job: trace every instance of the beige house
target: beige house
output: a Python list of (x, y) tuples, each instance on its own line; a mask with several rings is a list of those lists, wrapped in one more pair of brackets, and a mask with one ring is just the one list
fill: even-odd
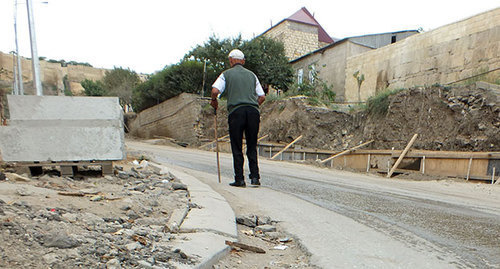
[(344, 88), (345, 84), (345, 71), (347, 58), (367, 51), (372, 50), (372, 48), (352, 42), (348, 39), (344, 39), (317, 50), (291, 61), (292, 66), (296, 73), (296, 81), (300, 84), (306, 82), (313, 82), (316, 77), (327, 84), (333, 86), (332, 90), (336, 93), (336, 101), (344, 102), (345, 98)]
[(404, 39), (419, 32), (415, 30), (403, 31), (359, 36), (346, 38), (311, 52), (303, 56), (290, 61), (296, 73), (296, 81), (299, 83), (307, 82), (311, 83), (316, 77), (325, 83), (332, 86), (333, 90), (336, 94), (336, 101), (341, 102), (346, 102), (345, 85), (346, 78), (353, 78), (352, 74), (346, 74), (346, 67), (348, 58), (369, 51), (391, 44)]
[(266, 37), (280, 41), (284, 44), (286, 57), (291, 60), (330, 44), (334, 42), (334, 41), (305, 7), (302, 8), (289, 17), (281, 21), (264, 32), (262, 35)]

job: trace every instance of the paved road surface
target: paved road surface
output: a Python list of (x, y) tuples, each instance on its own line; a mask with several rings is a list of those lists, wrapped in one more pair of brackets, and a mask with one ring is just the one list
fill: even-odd
[(128, 142), (128, 147), (149, 152), (160, 162), (185, 168), (187, 172), (210, 184), (233, 204), (239, 202), (240, 206), (251, 205), (260, 208), (274, 218), (279, 217), (288, 231), (298, 236), (313, 255), (313, 261), (326, 268), (330, 267), (417, 268), (500, 268), (500, 186), (466, 184), (455, 182), (421, 182), (382, 178), (376, 176), (357, 174), (306, 165), (260, 159), (262, 188), (231, 188), (226, 185), (232, 180), (232, 160), (230, 154), (221, 154), (221, 168), (223, 184), (217, 184), (215, 153), (188, 149), (159, 146)]

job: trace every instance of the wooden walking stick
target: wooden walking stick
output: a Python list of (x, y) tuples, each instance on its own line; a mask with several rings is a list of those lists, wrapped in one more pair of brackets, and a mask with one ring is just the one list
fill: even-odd
[(216, 150), (217, 165), (218, 181), (220, 184), (221, 182), (220, 169), (219, 152), (218, 136), (217, 133), (217, 109), (214, 109), (215, 119), (215, 124), (214, 128), (215, 132)]

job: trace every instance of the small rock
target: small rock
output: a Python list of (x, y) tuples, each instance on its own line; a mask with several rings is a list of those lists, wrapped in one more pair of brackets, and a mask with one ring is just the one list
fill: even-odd
[(103, 200), (105, 197), (101, 195), (95, 195), (91, 197), (90, 200), (90, 201), (95, 202)]
[(132, 176), (128, 173), (124, 171), (118, 171), (118, 177), (121, 179), (127, 179)]
[(61, 217), (69, 222), (73, 223), (77, 221), (77, 214), (69, 213), (65, 213), (67, 214), (63, 214)]
[(141, 184), (139, 185), (134, 187), (133, 190), (141, 192), (144, 192), (145, 191), (147, 186), (145, 184)]
[(280, 237), (279, 242), (284, 243), (291, 242), (293, 239), (289, 237), (283, 237), (285, 238), (281, 238)]
[(265, 234), (268, 238), (269, 236), (269, 239), (274, 240), (276, 240), (282, 235), (278, 232), (268, 232)]
[(119, 171), (123, 171), (124, 170), (123, 166), (115, 165), (114, 168)]
[(124, 211), (127, 211), (131, 209), (131, 206), (129, 205), (125, 205), (120, 208), (120, 209)]
[(120, 264), (120, 261), (118, 259), (114, 258), (110, 260), (106, 263), (106, 268), (109, 269), (120, 269), (122, 268)]
[(257, 216), (257, 225), (264, 225), (269, 224), (269, 226), (273, 222), (271, 218), (267, 216)]
[(47, 239), (45, 241), (44, 246), (49, 247), (54, 247), (63, 249), (76, 247), (80, 245), (80, 242), (76, 239), (71, 236), (69, 236), (65, 234), (59, 233), (60, 234), (55, 234), (49, 235)]
[(45, 263), (49, 264), (53, 264), (57, 262), (59, 259), (57, 255), (58, 254), (53, 253), (49, 253), (47, 254), (42, 257), (45, 262)]
[(139, 165), (139, 168), (143, 168), (143, 169), (147, 167), (149, 163), (147, 162), (149, 161), (143, 160), (142, 160)]
[(125, 248), (129, 251), (131, 251), (136, 250), (136, 249), (141, 247), (140, 243), (138, 242), (134, 242), (130, 243), (126, 245), (125, 244)]
[(6, 180), (6, 175), (4, 173), (0, 172), (0, 181)]
[(173, 255), (169, 252), (158, 252), (160, 253), (156, 253), (154, 256), (157, 261), (164, 262), (168, 262), (171, 258), (172, 260)]
[(236, 222), (239, 224), (244, 225), (248, 227), (252, 227), (252, 228), (257, 226), (257, 217), (254, 215), (240, 215), (236, 217)]
[(141, 260), (137, 262), (140, 269), (141, 268), (145, 268), (149, 269), (153, 267), (152, 266), (149, 262), (142, 260)]
[(178, 253), (181, 258), (183, 259), (187, 259), (188, 257), (186, 254), (179, 249), (175, 249), (174, 252), (174, 253)]
[(133, 210), (129, 210), (126, 215), (131, 219), (133, 219), (134, 220), (139, 218), (140, 216)]
[(187, 190), (187, 186), (185, 184), (177, 182), (173, 182), (172, 185), (172, 189), (175, 190)]
[(266, 224), (267, 225), (260, 225), (254, 228), (258, 232), (265, 232), (263, 233), (272, 232), (276, 232), (276, 228), (275, 226)]

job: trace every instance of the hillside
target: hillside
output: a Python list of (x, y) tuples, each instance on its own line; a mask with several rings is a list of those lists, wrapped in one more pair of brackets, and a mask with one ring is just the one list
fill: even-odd
[[(297, 143), (303, 147), (336, 150), (342, 150), (372, 139), (376, 141), (367, 148), (376, 149), (403, 149), (414, 133), (418, 133), (419, 137), (413, 147), (417, 149), (465, 151), (500, 151), (500, 108), (498, 102), (498, 93), (493, 90), (480, 89), (473, 86), (452, 87), (437, 86), (412, 88), (400, 91), (386, 98), (386, 113), (377, 113), (376, 110), (354, 109), (349, 112), (307, 105), (306, 99), (296, 97), (265, 103), (261, 110), (261, 124), (260, 137), (268, 133), (270, 141), (287, 143), (302, 134), (304, 138)], [(204, 137), (213, 139), (213, 113), (206, 109), (201, 120), (205, 128)], [(219, 136), (227, 135), (227, 123), (224, 107), (219, 112)]]

